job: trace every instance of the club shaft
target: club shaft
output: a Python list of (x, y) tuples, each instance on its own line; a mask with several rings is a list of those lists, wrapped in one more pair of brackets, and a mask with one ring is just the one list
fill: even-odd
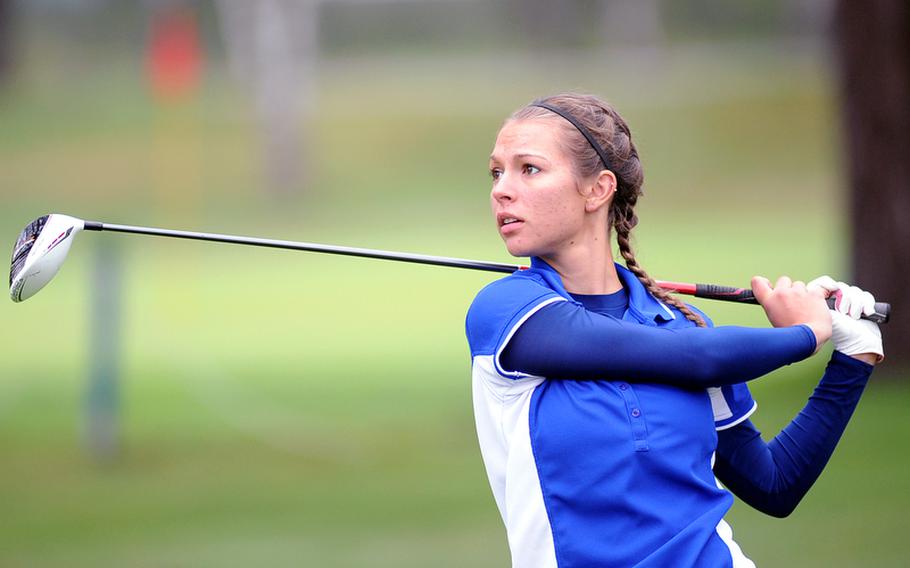
[(314, 243), (200, 232), (187, 231), (93, 222), (86, 221), (84, 230), (117, 232), (236, 244), (313, 252), (387, 260), (506, 273), (511, 273), (524, 267), (517, 265), (429, 255), (330, 245)]
[[(195, 240), (304, 251), (440, 266), (504, 273), (508, 273), (527, 268), (521, 265), (382, 250), (243, 236), (126, 225), (86, 221), (84, 225), (84, 230), (128, 233)], [(758, 304), (751, 290), (710, 284), (695, 284), (665, 281), (656, 281), (657, 285), (669, 291), (709, 299), (752, 304)], [(890, 305), (886, 303), (876, 303), (876, 313), (865, 317), (879, 323), (887, 322), (890, 312)], [(828, 303), (833, 303), (833, 297)]]

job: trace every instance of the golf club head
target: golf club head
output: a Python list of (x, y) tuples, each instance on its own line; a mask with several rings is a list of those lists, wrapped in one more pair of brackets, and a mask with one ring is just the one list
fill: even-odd
[(10, 296), (14, 302), (21, 302), (31, 297), (46, 285), (55, 275), (66, 258), (75, 234), (84, 228), (84, 221), (69, 216), (57, 214), (49, 214), (37, 219), (24, 228), (17, 240), (13, 250), (10, 272)]

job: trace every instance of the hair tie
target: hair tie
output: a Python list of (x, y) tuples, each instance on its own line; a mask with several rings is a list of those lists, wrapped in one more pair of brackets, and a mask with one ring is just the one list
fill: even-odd
[(569, 113), (559, 108), (549, 104), (541, 102), (533, 102), (528, 106), (544, 108), (562, 117), (569, 122), (582, 134), (599, 156), (606, 169), (613, 171), (605, 152), (604, 151), (590, 132)]

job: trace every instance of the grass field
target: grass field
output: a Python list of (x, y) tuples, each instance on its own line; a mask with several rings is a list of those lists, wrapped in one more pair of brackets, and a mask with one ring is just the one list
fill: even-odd
[[(89, 281), (98, 235), (85, 234), (55, 283), (25, 305), (0, 302), (0, 318), (8, 330), (0, 350), (0, 566), (506, 566), (509, 553), (483, 470), (473, 429), (463, 314), (476, 291), (493, 277), (481, 273), (118, 236), (124, 264), (121, 397), (122, 455), (110, 464), (93, 463), (84, 447)], [(166, 225), (507, 261), (487, 216), (485, 158), (501, 118), (517, 104), (567, 85), (607, 94), (624, 110), (639, 141), (649, 179), (638, 239), (641, 261), (657, 277), (739, 284), (758, 271), (807, 277), (844, 271), (837, 123), (827, 75), (817, 58), (774, 51), (669, 61), (646, 76), (621, 66), (590, 82), (583, 60), (544, 78), (508, 68), (508, 88), (488, 88), (498, 69), (494, 63), (396, 64), (379, 61), (342, 62), (322, 72), (318, 113), (310, 119), (314, 139), (310, 190), (290, 207), (262, 203), (255, 131), (241, 98), (215, 80), (195, 106), (155, 110), (129, 74), (99, 75), (94, 86), (79, 85), (62, 98), (42, 82), (27, 85), (0, 104), (0, 190), (5, 196), (0, 228), (10, 244), (26, 221), (50, 210), (126, 223)], [(905, 412), (910, 390), (901, 380), (874, 380), (828, 469), (793, 517), (776, 521), (737, 504), (729, 518), (746, 554), (763, 566), (901, 566), (907, 561), (900, 520), (910, 504)], [(825, 361), (817, 357), (762, 380), (753, 389), (761, 407), (755, 422), (772, 435), (801, 407)], [(700, 303), (720, 323), (762, 325), (761, 313), (753, 308)], [(477, 70), (467, 80), (458, 65)]]

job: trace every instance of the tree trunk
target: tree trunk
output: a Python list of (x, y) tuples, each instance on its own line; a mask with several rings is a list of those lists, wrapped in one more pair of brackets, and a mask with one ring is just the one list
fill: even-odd
[(13, 47), (13, 30), (12, 13), (13, 9), (11, 0), (0, 0), (0, 88), (11, 82), (11, 78), (13, 70), (13, 55), (12, 51)]
[(260, 126), (266, 177), (265, 188), (276, 203), (281, 205), (305, 187), (311, 178), (307, 153), (308, 134), (303, 131), (305, 115), (314, 97), (315, 66), (318, 54), (318, 0), (218, 0), (217, 6), (231, 70), (243, 83), (251, 88)]
[(882, 328), (888, 365), (893, 371), (910, 370), (910, 301), (905, 295), (904, 278), (910, 278), (910, 2), (906, 0), (870, 0), (866, 2), (838, 0), (834, 21), (842, 91), (846, 157), (849, 168), (850, 197), (849, 201), (853, 251), (853, 279), (857, 285), (872, 292), (878, 300), (892, 303), (892, 320)]

